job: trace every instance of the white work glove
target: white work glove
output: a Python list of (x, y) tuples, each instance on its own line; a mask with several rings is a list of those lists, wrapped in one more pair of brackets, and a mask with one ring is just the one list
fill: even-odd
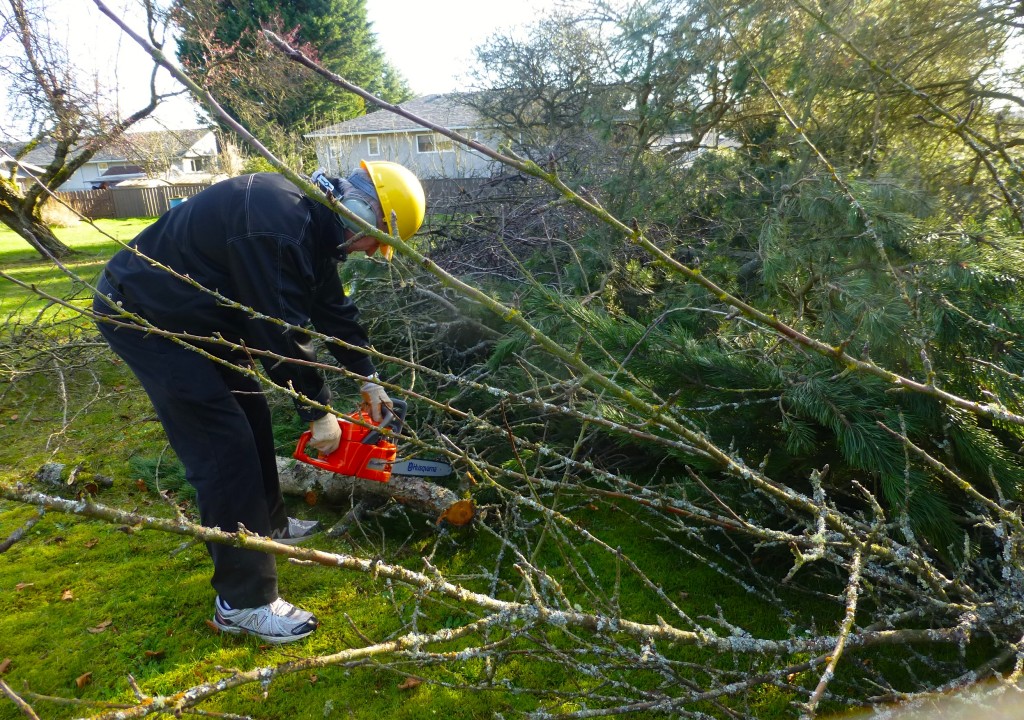
[(342, 432), (337, 417), (329, 413), (309, 423), (311, 435), (310, 444), (322, 454), (326, 455), (335, 451), (340, 443)]
[[(372, 381), (366, 381), (361, 385), (360, 390), (363, 401), (363, 408), (364, 412), (368, 412), (370, 416), (375, 423), (381, 423), (383, 415), (383, 405), (393, 409), (393, 405), (391, 400), (382, 386)], [(376, 380), (376, 375), (370, 377)]]

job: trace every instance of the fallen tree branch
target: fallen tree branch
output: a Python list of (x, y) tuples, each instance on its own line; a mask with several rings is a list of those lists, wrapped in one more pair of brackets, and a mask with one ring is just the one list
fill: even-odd
[[(547, 172), (535, 163), (499, 153), (483, 145), (398, 107), (387, 103), (326, 69), (270, 31), (264, 29), (263, 34), (283, 55), (323, 76), (333, 84), (355, 93), (388, 110), (517, 170), (546, 182), (568, 201), (618, 231), (629, 241), (643, 248), (662, 266), (703, 287), (724, 303), (737, 310), (760, 326), (773, 331), (786, 340), (828, 358), (844, 369), (857, 371), (883, 379), (896, 387), (930, 396), (975, 414), (1024, 426), (1024, 416), (1008, 411), (1002, 404), (973, 401), (938, 388), (933, 381), (921, 382), (889, 370), (868, 359), (861, 359), (849, 354), (843, 346), (834, 346), (809, 336), (775, 317), (754, 307), (722, 288), (699, 270), (680, 262), (657, 246), (638, 228), (631, 228), (593, 200), (586, 199), (563, 182), (556, 172)], [(390, 238), (389, 244), (393, 244), (399, 251), (413, 258), (447, 285), (477, 300), (500, 316), (529, 333), (542, 347), (572, 366), (577, 365), (571, 355), (549, 345), (546, 338), (518, 317), (514, 309), (502, 307), (488, 296), (456, 280), (404, 243)], [(635, 399), (608, 379), (587, 377), (628, 402)], [(93, 0), (102, 8), (101, 0)]]
[(862, 554), (859, 549), (853, 555), (846, 594), (847, 598), (846, 611), (837, 643), (828, 659), (828, 664), (806, 706), (807, 716), (813, 718), (828, 686), (835, 674), (835, 669), (843, 653), (847, 639), (850, 635), (855, 620), (858, 597), (861, 579)]
[[(541, 622), (555, 627), (583, 629), (594, 632), (616, 632), (643, 640), (651, 639), (706, 648), (722, 653), (765, 654), (815, 653), (835, 648), (839, 637), (819, 636), (804, 639), (775, 640), (732, 635), (723, 637), (709, 630), (684, 631), (661, 620), (657, 625), (571, 609), (563, 609), (534, 602), (529, 603), (504, 600), (471, 590), (447, 581), (437, 573), (419, 573), (400, 566), (340, 553), (333, 553), (281, 544), (248, 532), (229, 533), (183, 521), (151, 517), (82, 500), (72, 500), (50, 496), (20, 486), (12, 488), (0, 485), (0, 497), (61, 512), (99, 519), (116, 524), (153, 529), (197, 538), (201, 540), (264, 552), (330, 567), (352, 570), (404, 583), (420, 590), (472, 605), (501, 616), (507, 624)], [(959, 624), (945, 628), (885, 630), (851, 635), (846, 639), (849, 647), (920, 643), (959, 643), (971, 629)]]
[[(103, 710), (133, 709), (137, 705), (126, 703), (117, 703), (87, 700), (79, 698), (72, 698), (48, 695), (23, 690), (20, 695), (27, 699), (64, 706), (97, 708)], [(182, 709), (182, 714), (216, 718), (220, 720), (253, 720), (251, 716), (205, 710), (194, 708)], [(137, 687), (133, 683), (133, 689)]]
[(38, 716), (34, 711), (31, 706), (20, 697), (0, 678), (0, 691), (12, 701), (25, 716), (34, 720), (39, 720)]
[(496, 624), (502, 619), (500, 615), (495, 614), (454, 629), (443, 629), (429, 634), (409, 633), (393, 640), (365, 647), (342, 651), (334, 654), (290, 661), (274, 666), (257, 667), (243, 672), (236, 671), (228, 678), (201, 684), (168, 696), (151, 697), (127, 710), (118, 710), (94, 716), (93, 720), (128, 720), (145, 717), (157, 713), (168, 713), (177, 714), (202, 701), (227, 690), (254, 683), (259, 683), (265, 686), (276, 678), (300, 672), (342, 664), (365, 658), (408, 651), (418, 652), (420, 647), (453, 641), (480, 632), (490, 626)]
[(43, 517), (43, 513), (41, 512), (34, 517), (29, 519), (26, 523), (16, 530), (2, 542), (0, 542), (0, 554), (6, 551), (13, 545), (25, 537), (29, 530)]

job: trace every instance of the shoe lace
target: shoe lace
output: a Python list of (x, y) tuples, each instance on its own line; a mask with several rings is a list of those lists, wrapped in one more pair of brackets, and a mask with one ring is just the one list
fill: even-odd
[(279, 598), (260, 610), (253, 619), (256, 626), (254, 629), (258, 632), (275, 635), (287, 635), (297, 626), (305, 622), (300, 611), (292, 604)]

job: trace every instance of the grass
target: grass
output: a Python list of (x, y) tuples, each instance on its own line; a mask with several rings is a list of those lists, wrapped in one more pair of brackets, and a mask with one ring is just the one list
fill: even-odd
[[(4, 226), (0, 226), (0, 269), (16, 281), (30, 285), (51, 296), (61, 298), (80, 306), (88, 302), (92, 291), (83, 283), (94, 283), (105, 261), (124, 243), (128, 242), (145, 227), (154, 221), (150, 218), (133, 218), (129, 219), (104, 219), (95, 221), (96, 228), (84, 222), (72, 227), (54, 229), (55, 235), (74, 250), (74, 254), (61, 262), (75, 278), (59, 270), (50, 260), (42, 258), (26, 241)], [(13, 322), (32, 322), (41, 312), (50, 323), (74, 317), (75, 313), (50, 304), (46, 300), (10, 281), (0, 279), (0, 316), (7, 325)]]
[[(410, 592), (364, 574), (278, 562), (282, 594), (319, 615), (323, 627), (302, 643), (274, 649), (253, 639), (214, 634), (206, 622), (212, 611), (211, 566), (202, 545), (185, 546), (181, 537), (49, 513), (0, 559), (0, 661), (11, 661), (3, 677), (13, 689), (99, 703), (133, 702), (130, 676), (149, 694), (168, 693), (227, 676), (225, 668), (252, 669), (384, 640), (399, 631), (412, 609)], [(174, 460), (152, 409), (131, 375), (98, 341), (95, 331), (72, 312), (48, 310), (45, 302), (9, 282), (0, 280), (0, 305), (10, 336), (0, 388), (0, 483), (28, 482), (45, 462), (81, 467), (82, 477), (108, 476), (114, 485), (99, 492), (97, 502), (169, 517), (174, 509), (154, 488), (155, 467), (167, 481), (175, 478)], [(409, 670), (429, 681), (410, 689), (398, 663), (386, 670), (371, 662), (300, 673), (274, 681), (267, 690), (255, 685), (219, 695), (202, 709), (265, 718), (488, 718), (538, 709), (539, 697), (506, 691), (502, 678), (541, 689), (583, 691), (597, 684), (572, 672), (558, 659), (516, 654), (493, 670), (497, 682), (489, 693), (460, 689), (485, 679), (485, 664), (477, 660)], [(664, 591), (694, 616), (715, 615), (719, 606), (765, 636), (782, 634), (778, 614), (707, 567), (668, 550), (657, 552), (659, 540), (612, 503), (602, 502), (572, 511), (573, 518), (641, 562), (649, 576), (664, 579)], [(422, 518), (384, 519), (372, 534), (342, 539), (317, 538), (313, 548), (379, 557), (420, 571), (424, 555), (453, 577), (491, 567), (501, 548), (491, 535), (474, 528), (439, 536)], [(84, 288), (26, 250), (9, 232), (0, 231), (0, 258), (5, 272), (59, 296), (87, 300)], [(58, 233), (79, 252), (68, 263), (87, 280), (94, 276), (118, 244), (82, 227)], [(633, 619), (655, 621), (659, 611), (637, 579), (626, 576), (622, 589), (623, 608)], [(419, 628), (454, 627), (472, 618), (470, 607), (426, 603)], [(766, 720), (791, 716), (789, 694), (767, 687), (746, 700)], [(583, 589), (576, 578), (564, 571), (563, 551), (551, 542), (536, 550), (535, 562), (556, 575), (571, 595)], [(280, 454), (289, 454), (299, 427), (287, 403), (275, 404)], [(0, 541), (36, 514), (34, 509), (0, 501)], [(289, 499), (291, 514), (335, 523), (346, 508), (308, 505)], [(590, 546), (580, 552), (598, 577), (615, 578), (615, 558)], [(47, 718), (79, 717), (99, 710), (37, 701), (34, 706)], [(146, 221), (101, 221), (100, 227), (125, 241)], [(32, 330), (52, 340), (55, 332), (66, 345), (59, 361), (35, 344)], [(682, 649), (678, 658), (695, 663), (733, 663), (692, 649)], [(0, 698), (0, 720), (21, 717), (14, 706)], [(186, 513), (196, 513), (186, 492), (171, 496)], [(823, 608), (822, 622), (835, 622), (835, 608)], [(41, 487), (44, 492), (73, 494), (74, 488)], [(486, 590), (484, 581), (467, 579), (468, 586)]]
[[(117, 241), (128, 242), (139, 232), (154, 221), (154, 218), (129, 218), (125, 219), (101, 219), (94, 221), (95, 226), (82, 222), (72, 227), (54, 229), (54, 235), (81, 255), (102, 258), (109, 257), (119, 246)], [(37, 262), (40, 258), (39, 254), (22, 238), (5, 226), (0, 226), (0, 267), (7, 268), (17, 264)]]

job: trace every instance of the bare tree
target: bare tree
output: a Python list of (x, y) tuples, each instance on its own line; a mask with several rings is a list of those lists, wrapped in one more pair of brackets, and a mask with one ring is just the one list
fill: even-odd
[[(0, 181), (0, 220), (24, 239), (43, 256), (64, 257), (72, 251), (59, 241), (41, 218), (41, 207), (48, 198), (97, 152), (119, 137), (131, 126), (150, 115), (164, 97), (157, 93), (155, 81), (158, 67), (154, 65), (150, 80), (150, 92), (147, 104), (124, 118), (109, 102), (104, 91), (94, 79), (85, 75), (54, 36), (44, 14), (44, 4), (31, 0), (4, 0), (0, 5), (0, 74), (10, 87), (10, 117), (24, 122), (32, 138), (8, 150), (14, 160), (20, 160), (36, 148), (46, 148), (48, 160), (43, 169), (23, 191), (14, 180), (14, 164), (11, 176)], [(161, 22), (152, 6), (147, 3), (149, 40), (159, 47), (162, 43), (157, 36)]]

